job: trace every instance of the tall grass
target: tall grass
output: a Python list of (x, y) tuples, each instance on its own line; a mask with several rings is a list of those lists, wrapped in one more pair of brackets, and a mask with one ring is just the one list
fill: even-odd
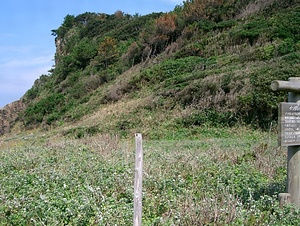
[[(198, 139), (144, 140), (143, 220), (143, 225), (285, 225), (299, 223), (298, 211), (292, 207), (279, 208), (277, 194), (285, 191), (286, 166), (286, 151), (276, 146), (275, 135), (246, 129), (226, 129), (216, 138), (212, 128), (202, 129)], [(125, 140), (113, 135), (97, 135), (76, 139), (50, 135), (41, 136), (35, 135), (2, 140), (0, 151), (0, 225), (131, 225), (133, 213), (134, 147), (134, 139)]]

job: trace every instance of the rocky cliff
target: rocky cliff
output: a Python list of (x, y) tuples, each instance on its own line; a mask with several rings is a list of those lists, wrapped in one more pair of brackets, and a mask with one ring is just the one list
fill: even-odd
[(23, 100), (22, 99), (17, 101), (16, 101), (9, 104), (0, 109), (0, 135), (2, 135), (11, 131), (12, 126), (17, 122), (19, 115), (19, 113), (25, 109), (25, 104)]

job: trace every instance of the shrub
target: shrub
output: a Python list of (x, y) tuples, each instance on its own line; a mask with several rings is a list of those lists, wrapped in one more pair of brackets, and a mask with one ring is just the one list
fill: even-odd
[(141, 48), (137, 42), (133, 42), (129, 47), (126, 53), (122, 57), (124, 64), (128, 66), (132, 66), (136, 64), (140, 63), (141, 59)]
[(63, 95), (58, 93), (59, 94), (54, 94), (50, 95), (31, 105), (27, 107), (24, 113), (24, 118), (25, 124), (26, 126), (32, 124), (41, 123), (43, 120), (45, 115), (48, 115), (53, 113), (59, 111), (60, 106), (63, 104), (65, 99)]
[(256, 18), (256, 19), (246, 23), (234, 29), (230, 32), (230, 35), (233, 40), (234, 43), (238, 44), (243, 43), (246, 41), (247, 41), (251, 44), (249, 45), (253, 45), (260, 35), (264, 33), (268, 27), (267, 21), (261, 18)]
[(294, 41), (290, 38), (288, 38), (286, 39), (280, 43), (279, 43), (277, 51), (279, 55), (284, 55), (290, 53), (294, 51)]
[(237, 124), (238, 120), (234, 113), (230, 111), (226, 111), (220, 112), (214, 109), (206, 109), (202, 111), (195, 111), (188, 115), (178, 120), (177, 119), (177, 123), (181, 124), (185, 127), (196, 126), (200, 126), (207, 125), (216, 127), (223, 126), (233, 126)]

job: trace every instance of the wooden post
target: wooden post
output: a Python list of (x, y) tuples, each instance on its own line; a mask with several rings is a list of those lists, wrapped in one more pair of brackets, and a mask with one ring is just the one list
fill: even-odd
[[(300, 143), (297, 143), (292, 146), (288, 146), (287, 167), (287, 193), (283, 193), (279, 194), (280, 204), (283, 205), (290, 202), (296, 206), (300, 208)], [(273, 81), (270, 88), (274, 91), (289, 91), (288, 98), (288, 102), (295, 103), (300, 100), (300, 78), (299, 77), (295, 78), (289, 78), (289, 82), (283, 81)], [(296, 134), (299, 129), (297, 124), (295, 124), (292, 133)], [(299, 120), (294, 120), (297, 121)]]
[(291, 195), (288, 193), (279, 193), (278, 198), (279, 196), (279, 205), (282, 209), (282, 207), (287, 205), (291, 203)]
[[(298, 145), (296, 146), (288, 146), (288, 158), (287, 162), (288, 164), (287, 168), (288, 178), (287, 182), (288, 182), (287, 186), (288, 190), (287, 192), (292, 195), (291, 196), (291, 203), (295, 204), (298, 207), (300, 207), (300, 146)], [(296, 91), (298, 92), (292, 91), (294, 92), (289, 92), (288, 98), (288, 102), (296, 102), (300, 100), (300, 94), (298, 90)], [(300, 81), (300, 78), (291, 78), (288, 80), (295, 83)]]
[(142, 167), (143, 163), (143, 156), (142, 139), (142, 135), (138, 133), (136, 134), (135, 135), (136, 148), (135, 167), (135, 172), (134, 191), (134, 210), (133, 225), (136, 226), (141, 226), (142, 220), (142, 177), (143, 171)]
[(294, 93), (300, 92), (300, 78), (289, 78), (289, 81), (273, 81), (271, 84), (271, 89), (274, 91), (281, 91), (296, 92)]

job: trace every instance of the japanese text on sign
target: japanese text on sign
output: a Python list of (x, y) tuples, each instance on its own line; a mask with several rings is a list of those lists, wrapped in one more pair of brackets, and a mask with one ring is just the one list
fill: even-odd
[(279, 110), (279, 145), (282, 146), (291, 146), (300, 145), (300, 103), (287, 103), (283, 102), (285, 103), (280, 103)]

